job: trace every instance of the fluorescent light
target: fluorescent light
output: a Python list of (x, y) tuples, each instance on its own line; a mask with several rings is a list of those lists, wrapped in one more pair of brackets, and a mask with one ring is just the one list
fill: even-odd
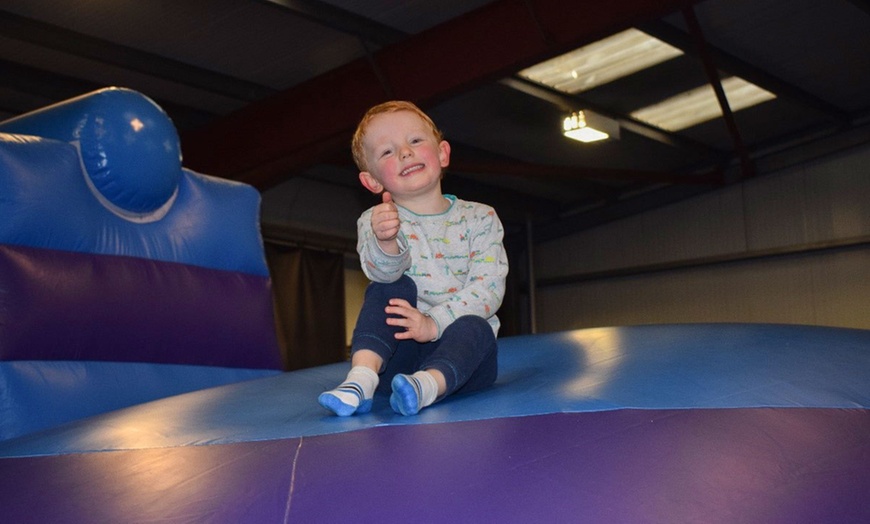
[(536, 65), (519, 72), (519, 75), (533, 81), (570, 94), (576, 94), (610, 82), (683, 54), (679, 49), (673, 47), (638, 30), (632, 28)]
[(575, 112), (563, 120), (563, 134), (567, 137), (586, 143), (593, 142), (606, 139), (612, 137), (619, 138), (619, 127), (617, 122), (587, 110)]
[[(641, 109), (631, 113), (631, 117), (668, 131), (678, 131), (709, 120), (723, 116), (712, 85), (707, 85), (680, 94), (653, 105)], [(760, 88), (738, 77), (730, 77), (722, 80), (722, 86), (728, 100), (730, 108), (734, 112), (774, 99), (776, 95)]]

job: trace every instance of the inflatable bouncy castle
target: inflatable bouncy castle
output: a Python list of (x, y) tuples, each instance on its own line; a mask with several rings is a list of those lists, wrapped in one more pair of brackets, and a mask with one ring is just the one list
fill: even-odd
[(166, 115), (146, 97), (125, 89), (105, 89), (0, 124), (0, 520), (5, 523), (88, 523), (182, 522), (241, 523), (394, 522), (445, 523), (771, 523), (870, 522), (870, 331), (817, 326), (758, 324), (697, 324), (600, 327), (499, 339), (498, 380), (489, 390), (451, 396), (408, 418), (394, 413), (386, 395), (375, 395), (370, 413), (338, 418), (317, 404), (317, 395), (344, 380), (347, 362), (282, 373), (273, 320), (270, 284), (258, 228), (258, 194), (250, 187), (184, 170), (177, 135)]
[(259, 229), (259, 192), (248, 186), (184, 170), (178, 135), (168, 116), (150, 99), (129, 89), (107, 88), (0, 123), (0, 401), (0, 441), (98, 413), (196, 389), (277, 373), (281, 363), (274, 329), (269, 279)]

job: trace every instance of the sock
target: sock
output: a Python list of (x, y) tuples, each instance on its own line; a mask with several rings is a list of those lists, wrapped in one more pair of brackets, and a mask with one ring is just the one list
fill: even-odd
[(437, 396), (438, 387), (434, 377), (426, 371), (418, 371), (412, 375), (398, 374), (394, 377), (391, 384), (393, 392), (390, 398), (391, 407), (396, 412), (406, 416), (417, 414), (420, 410), (434, 403)]
[(379, 381), (378, 375), (372, 370), (363, 366), (354, 366), (348, 374), (346, 380), (335, 389), (322, 393), (317, 400), (324, 407), (332, 411), (339, 416), (349, 416), (355, 413), (368, 413), (372, 407), (372, 398)]

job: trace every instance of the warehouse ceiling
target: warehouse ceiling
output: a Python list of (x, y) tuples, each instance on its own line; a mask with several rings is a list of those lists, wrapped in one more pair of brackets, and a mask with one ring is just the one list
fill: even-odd
[[(0, 121), (106, 86), (126, 86), (148, 95), (165, 109), (180, 131), (185, 166), (201, 172), (249, 183), (265, 191), (297, 176), (358, 188), (348, 138), (365, 109), (387, 99), (411, 99), (430, 113), (452, 144), (452, 159), (444, 190), (495, 205), (507, 226), (520, 230), (531, 223), (539, 239), (552, 238), (669, 203), (870, 140), (870, 0), (612, 0), (608, 2), (549, 0), (193, 0), (187, 1), (5, 0), (0, 8)], [(569, 70), (581, 87), (530, 77), (528, 68), (628, 30), (650, 36), (673, 51), (667, 58), (636, 71), (605, 79), (600, 72), (578, 78), (579, 67)], [(717, 111), (710, 119), (677, 129), (651, 122), (640, 110), (675, 97), (684, 101), (676, 113), (701, 113), (682, 96), (699, 88), (706, 90)], [(618, 124), (618, 138), (583, 144), (562, 136), (562, 119), (580, 109)], [(744, 109), (729, 88), (734, 78), (770, 95)], [(620, 61), (614, 50), (599, 51), (606, 64)]]

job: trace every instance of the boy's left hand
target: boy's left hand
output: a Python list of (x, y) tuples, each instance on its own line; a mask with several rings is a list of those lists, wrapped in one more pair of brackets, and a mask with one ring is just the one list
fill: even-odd
[(396, 333), (395, 338), (400, 340), (411, 339), (423, 343), (432, 341), (437, 335), (437, 325), (433, 319), (412, 306), (405, 299), (390, 299), (389, 304), (385, 309), (387, 314), (397, 315), (402, 318), (386, 318), (387, 325), (406, 327), (406, 331)]

